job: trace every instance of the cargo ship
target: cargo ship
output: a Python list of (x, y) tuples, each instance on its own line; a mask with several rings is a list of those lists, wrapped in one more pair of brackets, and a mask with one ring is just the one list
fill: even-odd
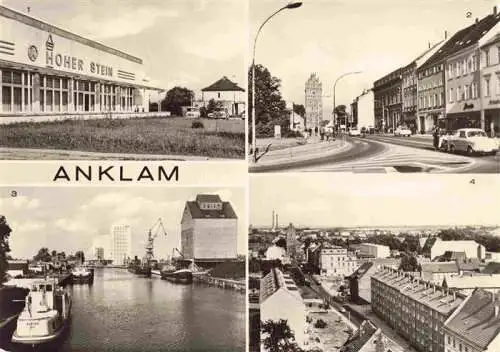
[(72, 270), (71, 274), (72, 278), (72, 282), (77, 284), (82, 283), (87, 283), (92, 284), (94, 279), (94, 269), (90, 268), (82, 267), (77, 267)]
[(186, 284), (191, 284), (193, 281), (193, 275), (192, 270), (184, 268), (185, 269), (177, 269), (171, 265), (167, 265), (162, 269), (160, 273), (162, 279), (175, 283)]

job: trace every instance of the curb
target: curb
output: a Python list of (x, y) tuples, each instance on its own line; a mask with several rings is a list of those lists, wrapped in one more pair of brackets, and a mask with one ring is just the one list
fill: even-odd
[(294, 158), (283, 158), (267, 162), (262, 163), (258, 163), (255, 165), (249, 165), (249, 171), (252, 172), (261, 171), (258, 169), (262, 169), (268, 167), (277, 167), (287, 165), (287, 166), (299, 163), (305, 160), (310, 160), (330, 156), (337, 154), (346, 150), (352, 148), (352, 143), (346, 142), (344, 145), (333, 148), (325, 148), (322, 152), (318, 153), (318, 152), (311, 155), (307, 155)]

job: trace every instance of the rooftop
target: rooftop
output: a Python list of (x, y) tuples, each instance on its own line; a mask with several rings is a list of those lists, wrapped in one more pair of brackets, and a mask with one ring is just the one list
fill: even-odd
[(477, 22), (467, 27), (460, 30), (456, 33), (435, 53), (421, 66), (429, 66), (439, 62), (447, 57), (456, 53), (463, 49), (471, 46), (477, 43), (479, 39), (485, 35), (490, 29), (498, 23), (500, 19), (499, 15), (490, 14)]
[(452, 288), (462, 289), (481, 288), (500, 288), (500, 275), (496, 274), (467, 274), (465, 275), (453, 275), (449, 277), (444, 279), (447, 287)]
[(341, 352), (359, 352), (368, 341), (375, 333), (377, 331), (377, 327), (372, 323), (368, 320), (364, 320), (361, 324), (357, 332), (348, 339), (340, 349)]
[(185, 203), (188, 209), (192, 218), (195, 219), (209, 218), (228, 219), (237, 219), (237, 216), (233, 208), (229, 202), (222, 202), (222, 209), (200, 209), (198, 201), (189, 201)]
[(464, 300), (465, 296), (459, 293), (441, 287), (420, 279), (409, 274), (385, 267), (372, 275), (372, 278), (382, 282), (396, 290), (402, 294), (444, 315), (450, 315)]
[(421, 264), (422, 270), (422, 272), (441, 273), (458, 273), (458, 270), (457, 263), (453, 261), (454, 262), (439, 262), (423, 263)]
[(223, 77), (211, 85), (202, 89), (202, 92), (217, 91), (245, 91), (244, 89), (240, 87), (235, 83), (230, 80), (225, 76), (223, 76)]
[(496, 295), (479, 288), (472, 293), (461, 308), (451, 317), (445, 322), (445, 329), (478, 346), (483, 350), (486, 350), (491, 342), (498, 334), (500, 330), (500, 316), (495, 311), (495, 305), (498, 305)]

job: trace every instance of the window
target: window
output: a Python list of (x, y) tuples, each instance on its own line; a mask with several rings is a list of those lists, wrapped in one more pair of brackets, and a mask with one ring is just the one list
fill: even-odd
[(471, 58), (472, 67), (471, 72), (475, 72), (477, 69), (477, 58), (474, 54)]
[(459, 101), (461, 101), (461, 88), (462, 87), (458, 86), (456, 92), (456, 99), (457, 103)]
[(489, 49), (485, 49), (484, 53), (485, 55), (485, 63), (486, 67), (490, 66), (490, 60), (489, 53)]
[(1, 84), (2, 88), (2, 103), (4, 112), (19, 112), (31, 109), (31, 96), (30, 92), (31, 86), (31, 74), (19, 71), (12, 70), (3, 70), (2, 75), (2, 80)]
[(454, 90), (455, 89), (451, 88), (449, 90), (449, 102), (452, 103), (453, 103), (453, 96)]
[(464, 99), (467, 100), (469, 99), (469, 85), (464, 85), (464, 90), (463, 95), (464, 93)]
[(488, 76), (489, 77), (484, 77), (485, 93), (484, 97), (489, 97), (490, 95), (490, 77)]
[(448, 64), (448, 73), (450, 78), (453, 78), (453, 66), (452, 64)]
[(471, 85), (471, 93), (472, 99), (474, 99), (478, 97), (477, 87), (477, 83), (473, 82)]

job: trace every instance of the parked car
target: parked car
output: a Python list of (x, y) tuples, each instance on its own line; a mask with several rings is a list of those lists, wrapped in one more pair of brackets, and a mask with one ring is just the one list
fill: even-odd
[(344, 307), (340, 307), (339, 310), (341, 313), (346, 313), (347, 311)]
[(186, 108), (185, 117), (188, 118), (200, 118), (201, 116), (201, 114), (199, 108), (195, 107), (188, 107)]
[(349, 133), (348, 131), (349, 136), (360, 136), (360, 131), (355, 127), (351, 127), (350, 129), (349, 127)]
[(408, 128), (404, 127), (398, 127), (394, 132), (394, 136), (410, 137), (411, 136), (411, 132)]
[(464, 128), (458, 130), (446, 139), (446, 150), (452, 153), (457, 152), (465, 152), (470, 155), (477, 153), (484, 153), (496, 154), (499, 148), (498, 142), (494, 138), (489, 138), (484, 130), (476, 128)]

